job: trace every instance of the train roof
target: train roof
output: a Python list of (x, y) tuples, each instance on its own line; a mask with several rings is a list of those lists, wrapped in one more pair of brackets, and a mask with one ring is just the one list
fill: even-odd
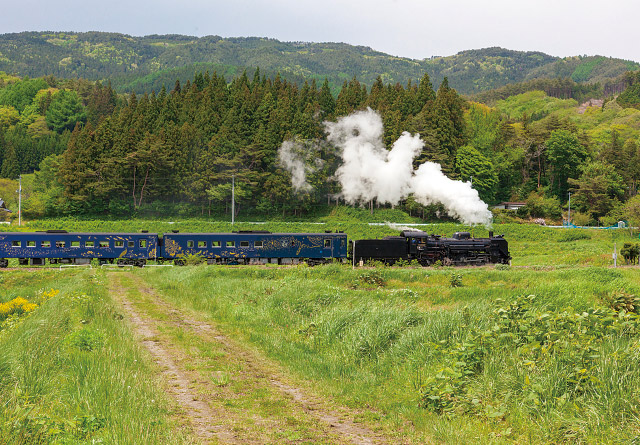
[(5, 235), (43, 235), (56, 236), (60, 235), (75, 236), (128, 236), (134, 235), (139, 236), (157, 236), (157, 233), (137, 232), (78, 232), (56, 231), (29, 231), (25, 232), (0, 232), (0, 236)]
[(166, 232), (161, 235), (168, 235), (183, 235), (200, 236), (204, 235), (211, 236), (222, 236), (245, 235), (264, 235), (287, 236), (334, 236), (339, 235), (346, 236), (346, 234), (342, 232), (332, 232), (328, 233), (324, 232), (312, 233), (303, 232), (295, 233), (276, 233), (259, 231), (253, 232), (246, 232), (243, 231), (239, 232), (176, 232)]

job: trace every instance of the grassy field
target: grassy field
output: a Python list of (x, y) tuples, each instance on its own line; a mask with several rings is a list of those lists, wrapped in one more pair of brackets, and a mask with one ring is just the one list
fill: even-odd
[[(0, 443), (13, 444), (55, 443), (65, 444), (86, 443), (183, 443), (186, 437), (173, 418), (173, 406), (157, 385), (155, 371), (134, 340), (127, 324), (107, 296), (103, 274), (73, 271), (57, 272), (51, 270), (42, 272), (24, 271), (0, 272), (0, 387)], [(28, 301), (27, 312), (21, 310), (3, 311), (19, 297)]]
[(335, 265), (308, 269), (192, 267), (139, 272), (176, 306), (191, 309), (218, 322), (228, 334), (254, 345), (304, 379), (315, 383), (318, 390), (353, 407), (373, 407), (380, 415), (374, 420), (417, 441), (430, 439), (450, 443), (499, 440), (525, 442), (613, 442), (636, 438), (640, 374), (636, 316), (619, 316), (605, 308), (615, 306), (614, 301), (627, 301), (639, 291), (637, 270), (571, 267), (556, 270), (428, 269), (382, 269), (352, 270), (348, 267)]
[[(318, 267), (229, 267), (207, 266), (137, 270), (130, 272), (156, 290), (170, 304), (214, 323), (229, 337), (258, 350), (326, 398), (363, 412), (363, 419), (406, 441), (505, 443), (633, 443), (639, 437), (640, 387), (640, 344), (635, 295), (640, 295), (640, 268), (630, 267), (611, 268), (614, 242), (619, 250), (624, 242), (637, 242), (637, 236), (626, 230), (559, 229), (503, 223), (491, 229), (507, 238), (513, 258), (513, 267), (449, 268), (358, 268), (337, 264)], [(52, 440), (67, 444), (96, 439), (112, 442), (173, 443), (190, 440), (176, 422), (174, 407), (159, 388), (153, 365), (144, 357), (105, 289), (106, 271), (55, 271), (47, 268), (40, 271), (0, 271), (0, 304), (22, 297), (39, 306), (0, 324), (0, 442), (23, 443)], [(29, 230), (60, 228), (77, 231), (221, 231), (254, 229), (289, 232), (343, 230), (356, 239), (397, 233), (399, 226), (373, 226), (351, 219), (341, 223), (329, 218), (323, 225), (308, 223), (231, 224), (193, 220), (172, 223), (153, 221), (43, 221), (28, 225)], [(484, 237), (489, 229), (440, 224), (418, 227), (441, 235), (464, 229)], [(61, 290), (56, 296), (40, 291), (44, 288)]]

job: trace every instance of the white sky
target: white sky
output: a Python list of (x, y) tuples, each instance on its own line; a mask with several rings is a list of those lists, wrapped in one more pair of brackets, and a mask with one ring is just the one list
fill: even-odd
[(640, 62), (640, 46), (637, 33), (640, 4), (637, 0), (426, 0), (223, 0), (55, 0), (22, 0), (21, 2), (7, 1), (0, 9), (0, 33), (27, 31), (110, 31), (138, 36), (154, 34), (218, 35), (224, 37), (256, 36), (273, 38), (284, 41), (337, 42), (368, 46), (391, 55), (421, 59), (437, 55), (451, 55), (463, 50), (498, 46), (512, 50), (541, 51), (554, 56), (599, 55), (621, 58)]

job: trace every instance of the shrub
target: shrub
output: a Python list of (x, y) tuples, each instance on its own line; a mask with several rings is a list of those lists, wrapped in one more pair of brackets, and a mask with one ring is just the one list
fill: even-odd
[(363, 272), (358, 275), (357, 280), (353, 287), (355, 288), (360, 287), (361, 284), (377, 286), (378, 287), (384, 287), (386, 283), (386, 275), (384, 270), (378, 269), (371, 269)]
[(450, 283), (451, 287), (461, 287), (463, 286), (462, 279), (462, 275), (460, 274), (452, 273), (450, 277)]
[(558, 237), (557, 242), (568, 242), (580, 240), (591, 239), (591, 235), (585, 232), (580, 229), (575, 229), (569, 230), (561, 233)]
[(534, 192), (532, 192), (526, 200), (526, 205), (517, 210), (517, 215), (523, 217), (560, 219), (562, 217), (562, 213), (560, 203), (557, 197), (546, 198), (541, 194)]
[(636, 264), (640, 255), (640, 244), (636, 243), (624, 243), (623, 247), (620, 251), (620, 255), (621, 254), (625, 260), (626, 264)]

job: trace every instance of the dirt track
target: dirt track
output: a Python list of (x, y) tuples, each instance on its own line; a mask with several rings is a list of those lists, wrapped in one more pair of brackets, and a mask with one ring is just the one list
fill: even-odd
[(109, 273), (109, 292), (122, 307), (142, 345), (155, 362), (166, 390), (174, 400), (180, 412), (181, 423), (190, 430), (195, 439), (202, 443), (348, 443), (363, 444), (398, 443), (397, 439), (390, 439), (353, 420), (359, 413), (335, 406), (296, 384), (275, 365), (255, 351), (241, 345), (219, 332), (211, 323), (203, 321), (197, 314), (188, 314), (170, 304), (132, 273)]

